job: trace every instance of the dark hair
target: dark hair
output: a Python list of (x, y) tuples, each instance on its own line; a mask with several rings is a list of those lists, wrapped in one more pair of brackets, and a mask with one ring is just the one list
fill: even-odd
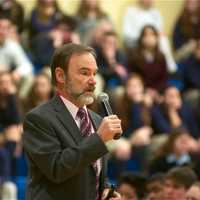
[(180, 136), (185, 135), (185, 134), (190, 135), (190, 134), (186, 128), (182, 127), (180, 127), (176, 128), (172, 129), (172, 130), (169, 135), (169, 136), (166, 141), (161, 147), (161, 149), (160, 147), (156, 153), (155, 151), (155, 158), (153, 159), (156, 159), (160, 157), (165, 156), (171, 153), (173, 150), (175, 142)]
[(60, 16), (62, 17), (56, 21), (55, 26), (58, 26), (63, 24), (68, 26), (71, 30), (72, 31), (74, 31), (77, 27), (77, 20), (73, 17), (65, 15), (62, 15), (64, 16)]
[[(142, 30), (138, 40), (137, 43), (136, 49), (135, 50), (130, 56), (130, 60), (134, 59), (138, 68), (142, 68), (140, 67), (144, 65), (145, 58), (144, 60), (143, 50), (145, 49), (145, 47), (143, 44), (143, 41), (142, 41), (145, 35), (147, 29), (151, 29), (154, 33), (156, 36), (158, 41), (159, 34), (155, 27), (151, 25), (146, 25)], [(155, 46), (154, 53), (155, 57), (154, 58), (156, 63), (161, 63), (166, 60), (163, 54), (159, 49), (159, 46), (157, 42), (156, 48)], [(131, 63), (130, 64), (131, 66)]]
[(140, 174), (135, 174), (130, 172), (126, 172), (122, 174), (120, 178), (118, 183), (118, 187), (123, 184), (127, 184), (131, 186), (135, 191), (139, 199), (143, 198), (145, 196), (146, 192), (146, 179), (147, 181), (146, 177)]
[(56, 50), (53, 56), (50, 67), (51, 67), (52, 82), (54, 85), (56, 84), (55, 69), (58, 67), (62, 68), (65, 71), (67, 71), (70, 58), (75, 54), (91, 53), (95, 58), (96, 56), (95, 51), (90, 47), (82, 45), (71, 43), (69, 43), (62, 46)]
[(9, 13), (5, 11), (1, 8), (0, 9), (0, 20), (9, 20), (11, 23), (11, 18)]
[(125, 89), (124, 93), (120, 99), (117, 103), (116, 107), (117, 109), (117, 113), (122, 120), (122, 125), (123, 129), (127, 129), (130, 122), (130, 120), (132, 116), (132, 109), (133, 103), (132, 99), (128, 96), (126, 86), (127, 88), (128, 83), (133, 79), (137, 79), (141, 81), (142, 85), (143, 83), (143, 81), (140, 75), (135, 73), (131, 73), (126, 81), (125, 85)]
[[(200, 37), (200, 33), (199, 29), (200, 23), (200, 3), (198, 0), (198, 6), (196, 7), (196, 11), (194, 13), (190, 13), (187, 8), (186, 4), (185, 4), (183, 9), (180, 15), (179, 20), (181, 32), (185, 35), (183, 36), (186, 37), (188, 39), (193, 38), (191, 39), (196, 39)], [(194, 16), (196, 17), (196, 20), (193, 20)]]
[(150, 184), (155, 182), (159, 182), (163, 184), (164, 183), (164, 179), (165, 177), (164, 173), (157, 173), (155, 174), (154, 174), (148, 178), (147, 183), (148, 184)]
[(189, 189), (189, 187), (191, 187), (193, 183), (197, 181), (197, 179), (198, 179), (196, 174), (195, 173), (191, 168), (187, 167), (174, 167), (176, 168), (172, 168), (166, 175), (165, 180), (169, 179), (182, 186), (184, 186), (184, 188)]

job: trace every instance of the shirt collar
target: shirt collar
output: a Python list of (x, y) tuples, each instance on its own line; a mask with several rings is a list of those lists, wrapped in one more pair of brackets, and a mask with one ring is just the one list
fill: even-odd
[[(74, 120), (75, 118), (76, 120), (76, 117), (79, 107), (78, 107), (70, 101), (61, 95), (59, 95), (65, 105), (71, 114)], [(83, 108), (86, 110), (87, 113), (87, 109), (85, 105)]]

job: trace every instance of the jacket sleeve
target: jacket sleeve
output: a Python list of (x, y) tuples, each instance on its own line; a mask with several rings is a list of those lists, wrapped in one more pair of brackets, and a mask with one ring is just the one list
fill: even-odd
[(47, 178), (51, 181), (57, 183), (61, 183), (81, 172), (84, 168), (88, 166), (102, 156), (107, 153), (107, 149), (105, 145), (98, 135), (99, 134), (94, 134), (84, 139), (77, 145), (72, 145), (67, 148), (63, 149), (61, 145), (54, 129), (50, 122), (41, 115), (30, 113), (26, 117), (24, 123), (24, 129), (23, 140), (24, 148), (29, 160), (31, 160), (41, 173)]

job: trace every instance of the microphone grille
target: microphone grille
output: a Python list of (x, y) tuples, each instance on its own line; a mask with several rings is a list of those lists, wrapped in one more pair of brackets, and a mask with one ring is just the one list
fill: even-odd
[(107, 93), (101, 93), (101, 95), (100, 93), (98, 97), (99, 101), (103, 102), (101, 101), (108, 101), (109, 99), (109, 97)]

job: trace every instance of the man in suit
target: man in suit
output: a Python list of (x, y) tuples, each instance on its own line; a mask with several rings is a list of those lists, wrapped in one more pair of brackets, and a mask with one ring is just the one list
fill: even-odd
[[(70, 43), (57, 49), (53, 57), (51, 66), (52, 80), (57, 90), (57, 95), (48, 102), (34, 109), (26, 115), (24, 122), (23, 144), (28, 160), (29, 172), (27, 192), (27, 200), (94, 200), (99, 199), (104, 188), (105, 166), (105, 160), (103, 156), (108, 152), (105, 143), (113, 138), (118, 133), (122, 133), (121, 121), (115, 114), (101, 119), (101, 117), (85, 107), (94, 101), (93, 91), (94, 91), (96, 82), (94, 78), (98, 69), (97, 67), (93, 49), (84, 46)], [(120, 196), (113, 199), (120, 199)]]

